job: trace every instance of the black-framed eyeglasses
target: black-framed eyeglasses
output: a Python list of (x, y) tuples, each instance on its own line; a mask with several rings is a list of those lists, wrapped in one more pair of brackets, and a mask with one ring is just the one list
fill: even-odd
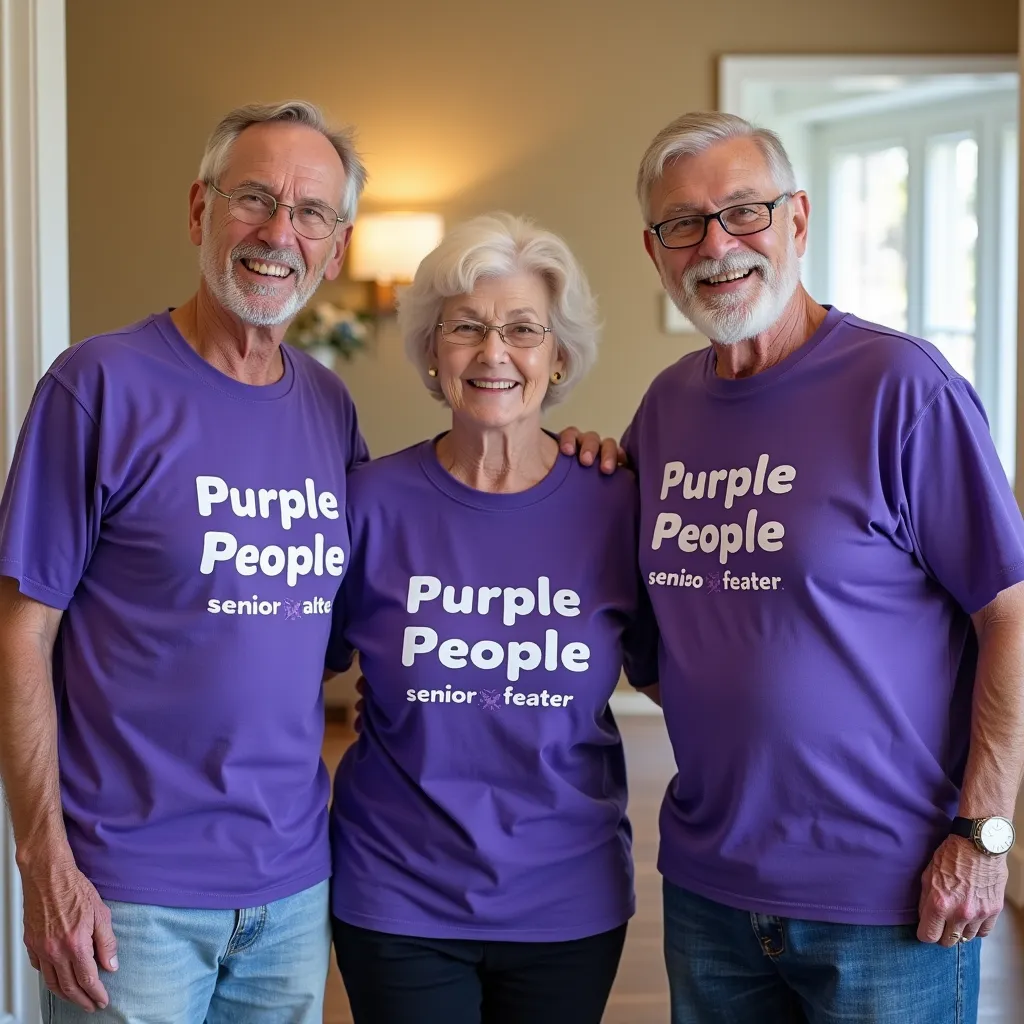
[(240, 186), (226, 194), (212, 183), (208, 183), (217, 194), (227, 199), (229, 212), (236, 220), (249, 225), (256, 226), (267, 222), (276, 214), (278, 207), (286, 208), (293, 227), (298, 234), (310, 239), (322, 239), (331, 235), (339, 222), (345, 219), (329, 206), (318, 202), (311, 202), (292, 205), (282, 203), (269, 193), (251, 186)]
[(727, 233), (734, 236), (746, 236), (764, 231), (772, 225), (774, 210), (793, 196), (787, 191), (771, 202), (751, 202), (730, 206), (709, 214), (689, 214), (669, 219), (650, 226), (647, 231), (656, 236), (664, 248), (675, 249), (691, 247), (699, 244), (705, 239), (710, 222), (716, 220)]
[(551, 329), (542, 325), (530, 322), (518, 322), (501, 325), (488, 325), (472, 320), (459, 319), (442, 321), (436, 325), (441, 331), (443, 338), (451, 344), (470, 346), (479, 344), (484, 341), (488, 332), (495, 329), (505, 345), (517, 348), (531, 348), (539, 346)]

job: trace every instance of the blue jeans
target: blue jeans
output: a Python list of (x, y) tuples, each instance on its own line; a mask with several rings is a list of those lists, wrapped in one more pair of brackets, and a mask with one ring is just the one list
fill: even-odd
[(322, 1024), (324, 991), (330, 954), (329, 884), (325, 881), (298, 894), (255, 908), (240, 910), (182, 909), (109, 901), (120, 969), (114, 973), (99, 972), (111, 1002), (105, 1009), (91, 1014), (41, 988), (43, 1024), (286, 1024)]
[(981, 939), (947, 948), (917, 941), (916, 926), (878, 926), (823, 923), (734, 910), (686, 891), (664, 881), (664, 940), (672, 1008), (672, 1024), (913, 1024), (974, 1024), (977, 1020)]

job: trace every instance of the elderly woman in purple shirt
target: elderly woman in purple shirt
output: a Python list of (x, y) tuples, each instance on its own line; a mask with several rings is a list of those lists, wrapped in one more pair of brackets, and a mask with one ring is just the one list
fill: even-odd
[(332, 818), (334, 944), (357, 1024), (599, 1024), (615, 976), (634, 899), (623, 749), (608, 703), (623, 666), (636, 687), (656, 685), (656, 644), (636, 566), (637, 496), (632, 473), (604, 476), (559, 453), (557, 440), (541, 427), (544, 409), (566, 396), (594, 362), (597, 336), (595, 303), (578, 264), (561, 238), (503, 213), (479, 218), (458, 227), (425, 259), (402, 301), (399, 318), (409, 354), (430, 393), (451, 409), (451, 427), (437, 437), (368, 464), (350, 474), (348, 510), (353, 549), (335, 611), (328, 667), (344, 671), (357, 651), (366, 683), (362, 730), (337, 770)]

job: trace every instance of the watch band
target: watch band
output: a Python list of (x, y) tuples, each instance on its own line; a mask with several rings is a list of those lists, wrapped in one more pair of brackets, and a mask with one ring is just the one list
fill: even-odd
[(959, 836), (973, 841), (976, 826), (979, 819), (974, 819), (958, 816), (953, 818), (950, 830), (950, 834)]

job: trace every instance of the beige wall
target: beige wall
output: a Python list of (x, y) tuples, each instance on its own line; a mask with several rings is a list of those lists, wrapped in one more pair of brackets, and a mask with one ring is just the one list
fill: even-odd
[[(658, 331), (659, 283), (641, 248), (639, 216), (631, 194), (636, 164), (652, 133), (681, 111), (715, 104), (716, 56), (723, 53), (994, 53), (1014, 50), (1017, 34), (1017, 0), (987, 0), (983, 9), (957, 0), (734, 0), (718, 7), (674, 0), (518, 0), (514, 3), (304, 0), (292, 5), (253, 0), (240, 4), (217, 0), (69, 0), (67, 5), (72, 333), (75, 340), (184, 300), (195, 285), (196, 258), (186, 236), (186, 197), (206, 135), (221, 112), (240, 102), (301, 96), (323, 104), (334, 117), (356, 124), (372, 177), (365, 208), (416, 207), (440, 210), (450, 221), (497, 206), (529, 214), (566, 237), (588, 271), (601, 303), (606, 329), (600, 364), (569, 403), (551, 415), (554, 426), (571, 421), (616, 434), (624, 427), (651, 376), (693, 343)], [(371, 448), (378, 454), (418, 440), (446, 422), (405, 364), (392, 329), (383, 331), (372, 355), (342, 370), (355, 396)]]

